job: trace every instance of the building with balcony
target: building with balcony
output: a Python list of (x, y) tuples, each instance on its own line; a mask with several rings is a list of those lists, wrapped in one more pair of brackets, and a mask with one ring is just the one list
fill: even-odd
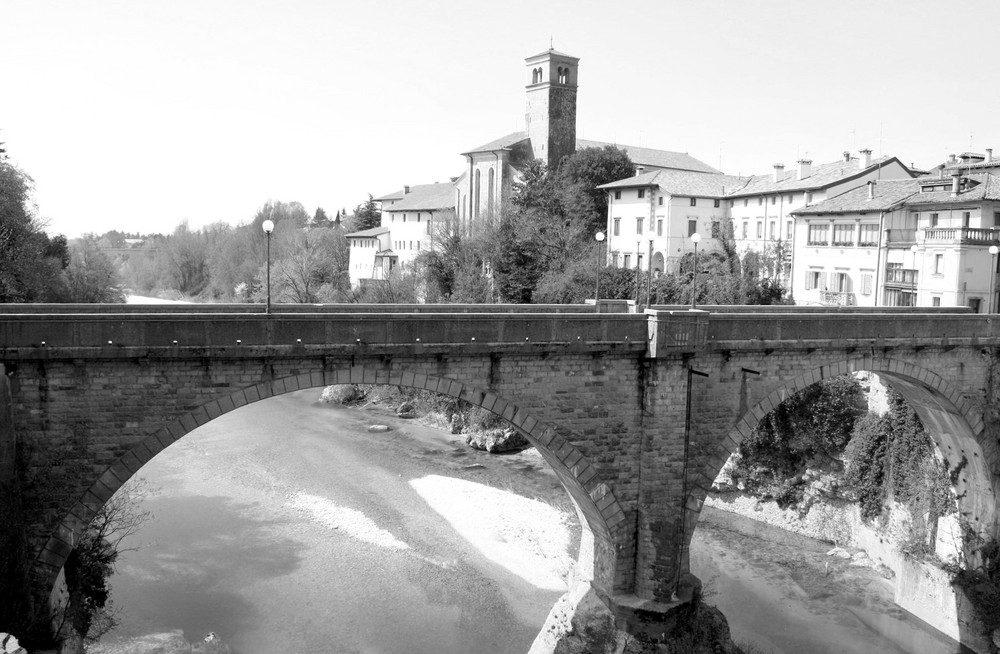
[(983, 313), (997, 309), (996, 256), (990, 254), (989, 247), (1000, 244), (1000, 178), (988, 173), (944, 175), (941, 168), (938, 175), (909, 180), (871, 181), (864, 186), (792, 212), (795, 222), (791, 290), (796, 304), (879, 306), (968, 306)]

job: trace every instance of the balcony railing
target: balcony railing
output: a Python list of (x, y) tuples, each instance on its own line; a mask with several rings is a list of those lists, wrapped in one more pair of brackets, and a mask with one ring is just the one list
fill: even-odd
[(856, 298), (854, 293), (829, 291), (820, 291), (820, 300), (824, 305), (839, 306), (857, 306)]
[(972, 228), (966, 227), (944, 228), (937, 227), (924, 230), (924, 238), (925, 242), (964, 244), (987, 244), (996, 243), (998, 236), (996, 230), (992, 228)]
[(916, 286), (918, 278), (918, 271), (914, 269), (890, 268), (886, 270), (886, 283), (903, 284), (909, 286)]

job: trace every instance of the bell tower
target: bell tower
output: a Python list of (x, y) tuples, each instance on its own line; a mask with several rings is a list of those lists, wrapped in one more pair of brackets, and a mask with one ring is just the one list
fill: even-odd
[(562, 157), (574, 153), (576, 148), (576, 106), (579, 59), (551, 49), (526, 59), (527, 84), (526, 89), (526, 121), (525, 130), (530, 138), (533, 156), (544, 161), (551, 170), (555, 169)]

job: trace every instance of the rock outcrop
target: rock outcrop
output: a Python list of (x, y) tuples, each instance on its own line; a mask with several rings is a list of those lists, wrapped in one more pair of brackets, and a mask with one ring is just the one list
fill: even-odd
[(492, 429), (466, 435), (466, 443), (475, 449), (484, 450), (490, 453), (495, 453), (522, 449), (530, 445), (527, 439), (514, 428)]

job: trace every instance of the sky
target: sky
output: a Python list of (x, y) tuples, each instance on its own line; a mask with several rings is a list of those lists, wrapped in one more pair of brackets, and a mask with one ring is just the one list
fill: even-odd
[(38, 215), (54, 233), (169, 232), (185, 219), (193, 229), (217, 222), (247, 223), (267, 201), (301, 202), (310, 214), (321, 206), (329, 215), (408, 185), (447, 181), (463, 171), (462, 152), (524, 128), (525, 58), (552, 48), (580, 58), (577, 133), (580, 138), (685, 152), (729, 174), (769, 173), (776, 162), (791, 170), (800, 157), (824, 164), (865, 147), (929, 169), (955, 153), (1000, 147), (1000, 90), (991, 58), (1000, 1), (970, 0), (957, 4), (920, 0), (622, 0), (618, 2), (514, 0), (500, 2), (375, 0), (0, 0), (0, 135), (10, 160), (33, 178)]

